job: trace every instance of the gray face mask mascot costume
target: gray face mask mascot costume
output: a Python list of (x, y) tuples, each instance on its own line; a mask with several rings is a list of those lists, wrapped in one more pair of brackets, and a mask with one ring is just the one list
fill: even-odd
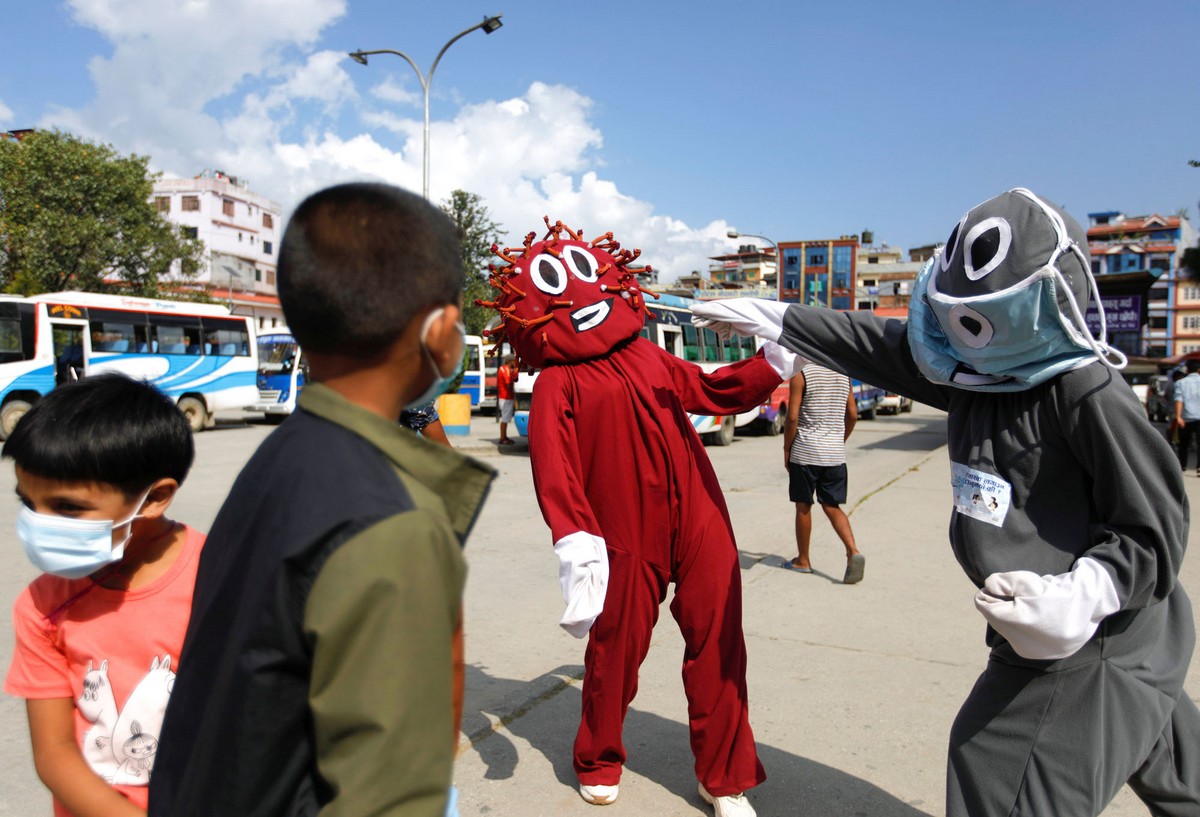
[(1098, 297), (1082, 228), (1068, 215), (1026, 189), (1017, 188), (978, 205), (959, 220), (940, 255), (928, 263), (916, 279), (908, 321), (767, 301), (724, 301), (694, 306), (695, 322), (723, 333), (758, 334), (835, 370), (946, 411), (954, 504), (949, 537), (957, 560), (978, 589), (974, 605), (986, 620), (990, 660), (955, 721), (950, 738), (946, 812), (949, 817), (1011, 815), (1097, 816), (1126, 781), (1157, 815), (1200, 815), (1200, 712), (1182, 688), (1195, 640), (1191, 605), (1177, 579), (1187, 540), (1188, 506), (1178, 462), (1119, 373), (1125, 357), (1104, 342), (1103, 311), (1098, 339), (1083, 321), (1088, 300)]

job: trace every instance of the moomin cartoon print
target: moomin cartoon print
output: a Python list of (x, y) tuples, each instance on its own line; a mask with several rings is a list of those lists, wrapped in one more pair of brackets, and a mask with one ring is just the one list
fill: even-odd
[(171, 655), (153, 656), (149, 670), (130, 693), (122, 709), (118, 709), (108, 676), (108, 659), (102, 660), (97, 669), (90, 660), (83, 684), (83, 691), (77, 702), (80, 713), (94, 725), (85, 734), (82, 747), (83, 756), (93, 770), (110, 784), (145, 785), (149, 783), (163, 718), (175, 677), (171, 669)]

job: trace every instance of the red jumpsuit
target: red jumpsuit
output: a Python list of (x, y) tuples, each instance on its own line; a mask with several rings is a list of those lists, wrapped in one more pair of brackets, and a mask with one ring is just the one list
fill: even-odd
[(580, 530), (605, 539), (610, 575), (602, 611), (591, 628), (586, 652), (581, 723), (574, 746), (574, 766), (581, 784), (617, 785), (625, 759), (622, 732), (624, 716), (637, 690), (638, 675), (669, 580), (677, 585), (671, 609), (685, 641), (683, 675), (696, 777), (714, 797), (741, 793), (765, 780), (748, 720), (745, 647), (741, 627), (741, 591), (738, 556), (731, 525), (717, 478), (686, 412), (727, 416), (761, 405), (781, 379), (761, 354), (710, 373), (672, 356), (647, 340), (639, 338), (595, 360), (547, 366), (538, 377), (530, 413), (530, 452), (539, 504), (555, 541)]

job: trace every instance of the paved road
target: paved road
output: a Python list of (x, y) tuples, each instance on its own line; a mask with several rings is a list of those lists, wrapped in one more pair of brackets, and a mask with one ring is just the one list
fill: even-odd
[[(727, 496), (742, 556), (752, 722), (769, 780), (750, 795), (761, 815), (908, 817), (942, 814), (945, 739), (954, 714), (986, 660), (982, 623), (971, 603), (972, 588), (956, 566), (946, 541), (949, 493), (942, 414), (918, 406), (914, 413), (859, 423), (849, 448), (851, 520), (868, 565), (862, 585), (842, 587), (842, 549), (823, 518), (814, 519), (814, 576), (795, 575), (778, 567), (794, 546), (780, 438), (739, 436), (729, 448), (708, 448)], [(534, 498), (524, 445), (497, 451), (495, 421), (477, 417), (470, 437), (455, 442), (492, 463), (501, 472), (467, 550), (471, 568), (466, 601), (468, 666), (467, 705), (457, 778), (462, 815), (517, 816), (595, 814), (576, 794), (569, 753), (578, 716), (583, 645), (556, 627), (561, 610), (555, 561)], [(625, 729), (629, 759), (619, 800), (604, 815), (710, 815), (695, 793), (679, 669), (682, 643), (665, 605)], [(241, 465), (270, 428), (226, 422), (198, 437), (198, 461), (177, 503), (176, 516), (206, 530)], [(2, 699), (0, 708), (0, 762), (7, 771), (0, 792), (0, 815), (48, 814), (48, 800), (31, 769), (22, 702)], [(15, 594), (34, 574), (11, 535), (0, 555), (0, 609), (8, 611)], [(1105, 817), (1144, 815), (1146, 810), (1125, 790), (1105, 812)], [(0, 623), (0, 662), (6, 668), (12, 647), (7, 611)], [(1184, 583), (1200, 594), (1200, 559), (1184, 563)], [(17, 503), (0, 504), (0, 530), (12, 531)], [(1200, 699), (1200, 659), (1194, 659), (1188, 690)], [(0, 492), (12, 489), (11, 469), (0, 464)], [(1187, 478), (1192, 504), (1200, 500), (1200, 479)]]

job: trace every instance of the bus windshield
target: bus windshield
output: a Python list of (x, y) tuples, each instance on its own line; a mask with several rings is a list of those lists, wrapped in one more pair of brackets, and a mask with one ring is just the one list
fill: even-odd
[(269, 335), (258, 337), (259, 367), (259, 373), (263, 375), (284, 374), (290, 374), (295, 366), (299, 349), (298, 345), (291, 335)]

